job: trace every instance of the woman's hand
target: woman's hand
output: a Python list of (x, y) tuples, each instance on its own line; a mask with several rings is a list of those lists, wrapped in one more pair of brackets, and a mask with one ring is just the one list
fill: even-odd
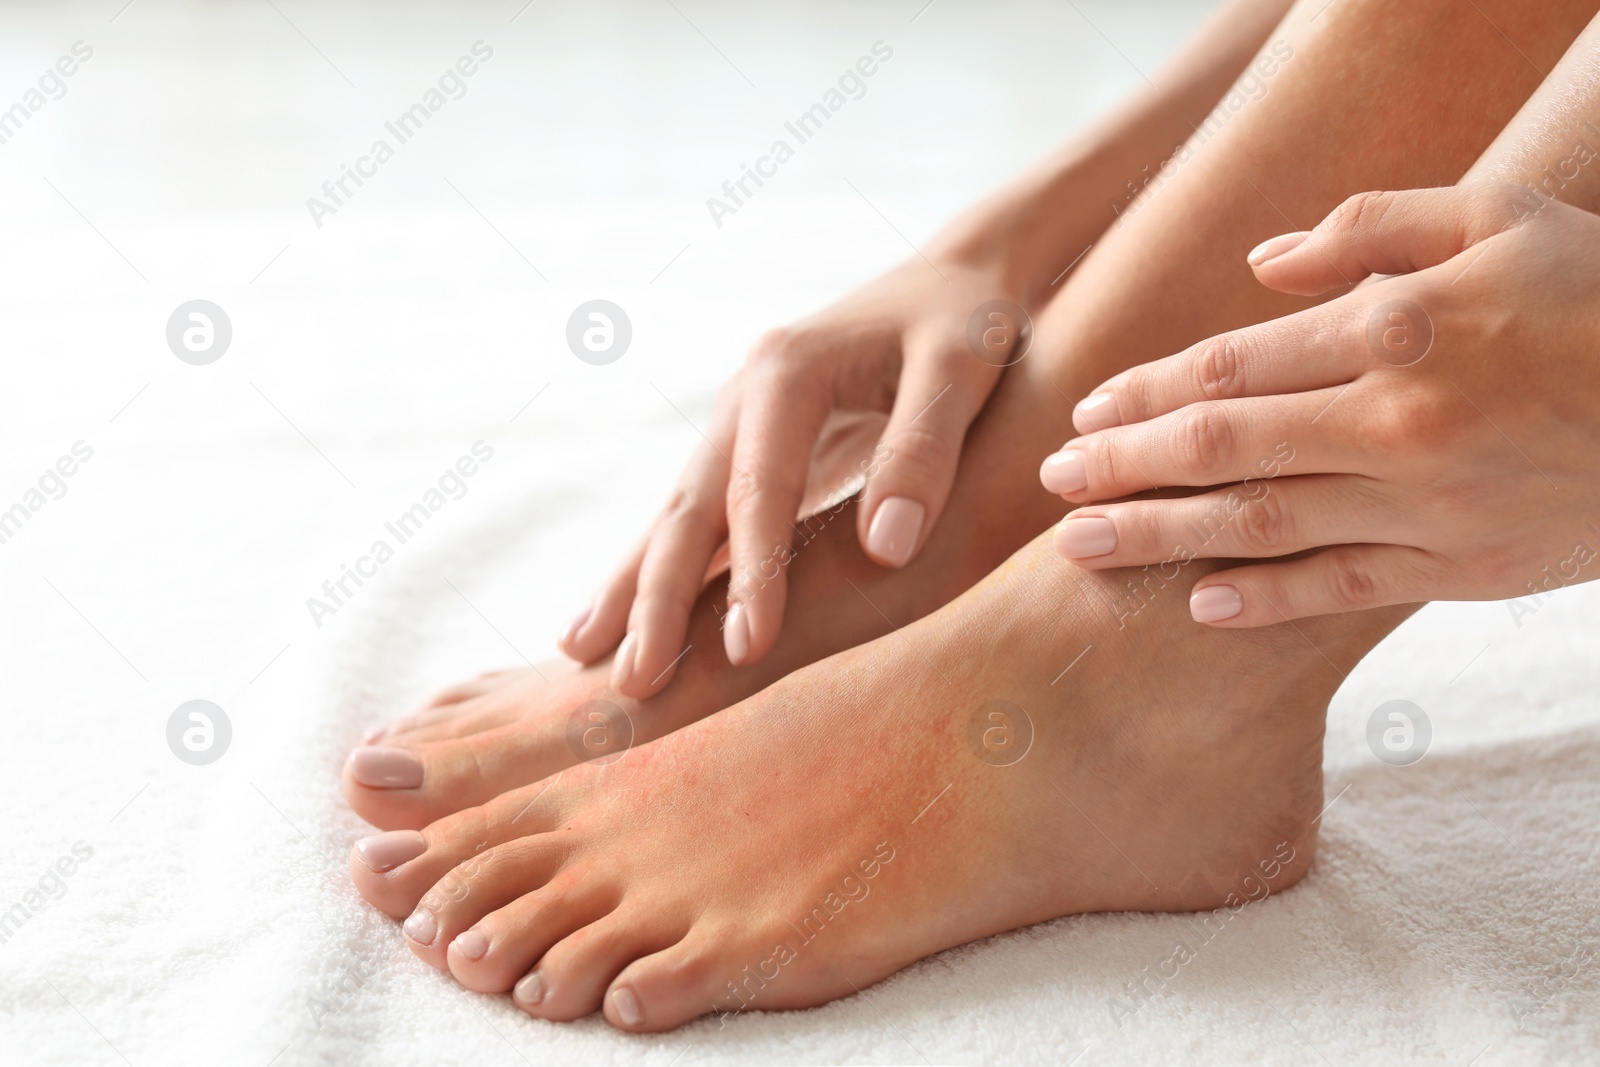
[(1207, 340), (1189, 350), (1114, 377), (1080, 404), (1073, 418), (1080, 436), (1043, 462), (1042, 482), (1071, 502), (1108, 500), (1163, 486), (1228, 486), (1197, 495), (1093, 505), (1076, 509), (1057, 530), (1057, 550), (1086, 568), (1181, 564), (1198, 557), (1274, 559), (1210, 574), (1195, 585), (1190, 610), (1197, 621), (1232, 627), (1260, 626), (1306, 616), (1438, 599), (1496, 599), (1538, 593), (1600, 575), (1600, 418), (1600, 218), (1522, 190), (1458, 188), (1358, 195), (1311, 232), (1274, 238), (1250, 254), (1258, 278), (1275, 289), (1311, 295), (1373, 275), (1394, 275), (1304, 312)]
[(1022, 299), (998, 261), (931, 250), (931, 260), (913, 259), (837, 305), (758, 341), (738, 375), (719, 393), (708, 435), (641, 544), (561, 642), (564, 653), (590, 663), (621, 642), (611, 684), (624, 695), (644, 698), (662, 689), (683, 649), (689, 614), (725, 541), (730, 585), (723, 630), (726, 655), (734, 665), (754, 662), (769, 653), (780, 631), (797, 517), (866, 486), (857, 512), (859, 540), (868, 555), (883, 567), (901, 567), (914, 558), (937, 522), (950, 492), (966, 432), (1008, 363), (1021, 358), (1032, 335), (1025, 318), (997, 308), (971, 346), (968, 325), (980, 308), (994, 300), (1013, 307)]

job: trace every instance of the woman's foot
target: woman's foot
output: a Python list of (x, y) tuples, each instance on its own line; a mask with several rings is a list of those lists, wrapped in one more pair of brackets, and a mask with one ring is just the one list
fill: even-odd
[(1081, 911), (1233, 908), (1294, 884), (1309, 866), (1321, 804), (1321, 742), (1325, 701), (1368, 642), (1290, 629), (1219, 633), (1188, 619), (1185, 579), (1127, 601), (1126, 574), (1086, 574), (1056, 557), (1043, 536), (954, 604), (895, 633), (802, 670), (740, 704), (607, 764), (589, 763), (416, 830), (382, 834), (358, 844), (349, 867), (363, 896), (404, 924), (414, 952), (477, 992), (507, 992), (535, 1016), (571, 1020), (603, 1007), (609, 1022), (634, 1031), (667, 1029), (708, 1011), (807, 1007), (849, 994), (935, 951), (1018, 926)]

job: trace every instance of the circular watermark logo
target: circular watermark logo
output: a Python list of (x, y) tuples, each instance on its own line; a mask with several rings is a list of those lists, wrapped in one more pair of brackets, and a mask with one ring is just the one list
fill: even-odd
[(193, 365), (205, 365), (214, 362), (225, 354), (231, 342), (231, 320), (219, 305), (207, 300), (191, 300), (177, 307), (167, 321), (166, 335), (169, 348), (180, 360)]
[(581, 361), (598, 366), (613, 363), (622, 357), (630, 346), (632, 332), (630, 319), (623, 309), (611, 301), (596, 299), (581, 304), (572, 313), (567, 322), (566, 337), (569, 348)]
[(967, 321), (966, 340), (969, 348), (978, 359), (995, 367), (1005, 367), (1017, 363), (1027, 355), (1031, 345), (1033, 330), (1031, 319), (1023, 308), (1012, 302), (1004, 300), (991, 300), (979, 306)]
[(231, 723), (223, 709), (214, 703), (206, 700), (190, 700), (177, 707), (167, 721), (166, 736), (169, 747), (177, 758), (188, 764), (199, 766), (210, 764), (221, 758), (230, 746), (232, 734)]
[(595, 699), (579, 705), (568, 717), (566, 736), (570, 750), (581, 761), (607, 764), (617, 761), (630, 749), (634, 739), (634, 728), (630, 716), (618, 705), (605, 699)]
[(1398, 699), (1388, 701), (1378, 706), (1372, 713), (1367, 723), (1366, 736), (1369, 747), (1377, 759), (1392, 766), (1409, 766), (1419, 761), (1426, 753), (1431, 743), (1432, 732), (1430, 719), (1419, 706), (1411, 701)]
[(1417, 363), (1428, 354), (1434, 339), (1434, 329), (1431, 319), (1421, 307), (1411, 300), (1397, 298), (1374, 307), (1368, 317), (1366, 333), (1369, 348), (1380, 359), (1393, 366), (1404, 367)]
[(980, 760), (994, 766), (1010, 766), (1021, 760), (1031, 748), (1034, 738), (1033, 724), (1026, 711), (1013, 702), (1005, 700), (991, 700), (977, 707), (968, 719), (967, 738), (970, 749)]

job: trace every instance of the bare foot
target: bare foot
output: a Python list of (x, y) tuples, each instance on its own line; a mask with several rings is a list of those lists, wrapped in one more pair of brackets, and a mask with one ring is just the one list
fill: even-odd
[[(417, 828), (583, 761), (663, 736), (749, 696), (799, 668), (868, 641), (934, 610), (965, 591), (1064, 511), (1066, 505), (1039, 488), (1035, 473), (1038, 457), (1057, 444), (1072, 403), (1038, 365), (1013, 368), (974, 427), (944, 519), (915, 562), (894, 571), (869, 561), (858, 544), (853, 500), (802, 523), (787, 573), (786, 633), (773, 652), (756, 665), (732, 667), (724, 654), (720, 623), (725, 600), (723, 582), (714, 581), (692, 611), (686, 651), (672, 667), (672, 683), (646, 701), (624, 697), (612, 689), (613, 661), (609, 658), (584, 669), (566, 661), (487, 675), (438, 695), (427, 707), (374, 735), (352, 753), (342, 773), (345, 796), (356, 813), (382, 829)], [(1078, 376), (1086, 387), (1096, 372), (1088, 367)]]
[(1011, 928), (1071, 913), (1110, 910), (1191, 910), (1235, 906), (1294, 884), (1310, 865), (1320, 804), (1324, 704), (1364, 644), (1314, 634), (1318, 648), (1290, 627), (1226, 633), (1194, 625), (1185, 611), (1186, 582), (1155, 592), (1137, 612), (1116, 603), (1122, 574), (1087, 574), (1058, 559), (1042, 536), (955, 603), (895, 633), (797, 672), (742, 703), (604, 765), (589, 763), (416, 830), (382, 834), (357, 844), (350, 872), (365, 898), (404, 923), (414, 951), (474, 991), (514, 993), (517, 1004), (540, 1018), (570, 1020), (602, 1008), (611, 1024), (636, 1031), (670, 1028), (709, 1011), (800, 1008), (850, 994), (935, 951)]

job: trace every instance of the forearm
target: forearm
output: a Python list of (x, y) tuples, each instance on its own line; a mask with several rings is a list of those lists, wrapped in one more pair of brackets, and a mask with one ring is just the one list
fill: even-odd
[(1463, 184), (1482, 182), (1510, 182), (1591, 212), (1600, 212), (1600, 16), (1586, 27), (1538, 89), (1464, 177)]
[(1229, 0), (1143, 89), (1104, 119), (955, 220), (939, 237), (935, 249), (947, 254), (1003, 261), (1014, 288), (1033, 302), (1046, 294), (1055, 278), (1115, 220), (1118, 211), (1189, 137), (1244, 71), (1291, 5), (1291, 0)]

